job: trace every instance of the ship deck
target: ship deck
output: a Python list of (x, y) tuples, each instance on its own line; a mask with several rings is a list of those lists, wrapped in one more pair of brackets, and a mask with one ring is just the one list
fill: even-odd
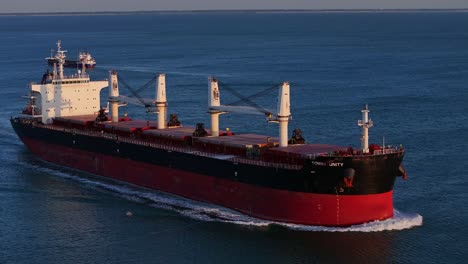
[(55, 121), (62, 123), (81, 125), (86, 125), (94, 123), (96, 119), (97, 115), (98, 114), (94, 115), (81, 115), (75, 116), (59, 117), (55, 117), (54, 120)]
[(108, 122), (104, 122), (104, 127), (107, 129), (113, 129), (118, 131), (129, 132), (140, 130), (156, 129), (157, 125), (157, 122), (153, 121), (137, 120), (127, 120), (129, 121), (117, 122), (119, 123)]
[[(210, 137), (212, 136), (200, 137), (194, 137), (194, 141), (196, 145), (201, 147), (206, 146), (224, 146), (242, 149), (257, 147), (258, 148), (267, 148), (274, 153), (280, 155), (294, 155), (298, 156), (317, 155), (342, 150), (345, 148), (339, 146), (324, 144), (306, 144), (290, 145), (286, 147), (278, 147), (279, 143), (278, 137), (270, 137), (265, 135), (253, 134), (234, 134), (228, 136)], [(108, 122), (102, 122), (104, 128), (109, 131), (131, 132), (141, 131), (141, 134), (148, 137), (161, 138), (166, 138), (178, 140), (183, 140), (190, 137), (193, 137), (194, 127), (176, 127), (161, 129), (157, 129), (157, 121), (135, 120), (127, 120), (116, 123)], [(71, 124), (87, 126), (95, 122), (97, 115), (79, 115), (81, 116), (58, 117), (54, 119), (61, 124)], [(211, 130), (205, 129), (209, 134)]]
[[(194, 127), (171, 127), (173, 128), (157, 129), (152, 129), (143, 131), (143, 135), (158, 137), (174, 138), (179, 139), (184, 139), (184, 138), (192, 136), (193, 133), (195, 129)], [(210, 133), (210, 129), (204, 129), (209, 133)]]
[(270, 150), (277, 152), (281, 152), (289, 154), (306, 155), (316, 155), (324, 153), (328, 153), (336, 151), (342, 150), (345, 148), (341, 146), (340, 146), (324, 144), (300, 144), (296, 145), (288, 145), (288, 147), (274, 148)]
[(252, 146), (264, 147), (268, 145), (273, 146), (277, 146), (279, 143), (278, 138), (274, 137), (269, 137), (264, 135), (252, 134), (235, 134), (235, 135), (215, 137), (206, 137), (198, 138), (199, 142), (212, 144), (217, 145), (225, 145), (235, 147), (254, 147)]

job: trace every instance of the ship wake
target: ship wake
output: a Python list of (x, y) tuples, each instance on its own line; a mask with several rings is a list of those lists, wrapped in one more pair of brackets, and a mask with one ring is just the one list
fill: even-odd
[(293, 230), (304, 231), (327, 232), (374, 232), (407, 229), (423, 225), (423, 218), (420, 214), (402, 212), (395, 209), (393, 217), (382, 221), (377, 221), (346, 227), (333, 227), (293, 224), (271, 221), (254, 218), (226, 208), (210, 204), (195, 201), (166, 193), (134, 186), (128, 184), (115, 181), (104, 180), (84, 175), (80, 172), (76, 171), (68, 171), (68, 168), (54, 168), (56, 165), (48, 163), (46, 167), (29, 163), (23, 163), (23, 165), (34, 167), (35, 170), (76, 181), (98, 190), (105, 190), (127, 200), (145, 204), (151, 207), (173, 211), (196, 220), (211, 222), (220, 222), (252, 227), (257, 227), (262, 228), (275, 226)]

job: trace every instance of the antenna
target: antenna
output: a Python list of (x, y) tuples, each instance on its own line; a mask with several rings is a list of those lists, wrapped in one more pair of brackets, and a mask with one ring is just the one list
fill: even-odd
[(65, 54), (66, 50), (61, 50), (61, 40), (58, 40), (57, 45), (57, 49), (58, 47), (57, 53), (55, 56), (55, 57), (58, 62), (58, 66), (59, 66), (58, 70), (59, 78), (62, 79), (64, 78), (63, 71), (64, 71), (63, 69), (65, 62), (66, 55)]

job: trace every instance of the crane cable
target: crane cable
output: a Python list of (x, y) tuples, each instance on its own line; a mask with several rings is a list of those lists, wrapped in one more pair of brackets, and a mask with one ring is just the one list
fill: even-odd
[[(276, 84), (266, 89), (251, 95), (247, 97), (250, 101), (251, 100), (254, 98), (258, 98), (265, 95), (274, 90), (278, 88), (279, 84)], [(245, 101), (241, 99), (241, 100), (236, 101), (228, 104), (226, 105), (231, 105), (233, 106), (238, 105), (243, 102)]]
[(154, 77), (146, 83), (136, 90), (135, 91), (136, 94), (138, 94), (142, 91), (148, 88), (153, 85), (153, 87), (156, 83), (156, 79), (157, 81), (158, 76), (156, 76)]
[(244, 96), (238, 92), (234, 89), (230, 87), (226, 84), (221, 82), (218, 79), (218, 82), (222, 88), (224, 88), (232, 94), (239, 98), (240, 100), (227, 105), (237, 105), (242, 102), (247, 104), (249, 105), (268, 116), (272, 116), (272, 113), (251, 100), (251, 98), (258, 97), (268, 91), (272, 90), (278, 86), (279, 85), (276, 85), (265, 90), (257, 93), (248, 97)]
[(145, 102), (145, 100), (139, 95), (139, 91), (140, 92), (148, 87), (156, 78), (156, 77), (152, 79), (141, 87), (139, 89), (135, 90), (123, 79), (121, 75), (118, 75), (118, 79), (120, 83), (122, 83), (125, 88), (130, 91), (133, 96), (143, 105), (146, 107), (150, 107), (151, 105)]

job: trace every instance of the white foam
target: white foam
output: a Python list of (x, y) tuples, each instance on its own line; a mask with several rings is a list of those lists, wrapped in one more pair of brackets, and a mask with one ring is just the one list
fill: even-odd
[(191, 200), (181, 197), (157, 191), (145, 189), (118, 182), (101, 181), (92, 179), (50, 168), (23, 163), (26, 166), (32, 166), (36, 170), (61, 177), (74, 180), (87, 185), (110, 191), (127, 200), (140, 203), (145, 203), (152, 207), (174, 211), (191, 218), (202, 221), (214, 221), (254, 227), (266, 227), (273, 225), (284, 227), (293, 230), (323, 232), (374, 232), (394, 230), (402, 230), (423, 225), (423, 217), (417, 214), (404, 213), (394, 209), (394, 216), (389, 219), (381, 221), (377, 221), (346, 227), (332, 227), (291, 224), (258, 219), (223, 207)]
[(401, 230), (419, 226), (423, 225), (423, 217), (418, 214), (414, 214), (404, 213), (394, 209), (394, 215), (392, 218), (381, 221), (375, 221), (358, 225), (354, 225), (349, 227), (334, 227), (312, 226), (299, 225), (289, 224), (281, 224), (295, 230), (312, 231), (340, 232), (374, 232), (394, 230)]

